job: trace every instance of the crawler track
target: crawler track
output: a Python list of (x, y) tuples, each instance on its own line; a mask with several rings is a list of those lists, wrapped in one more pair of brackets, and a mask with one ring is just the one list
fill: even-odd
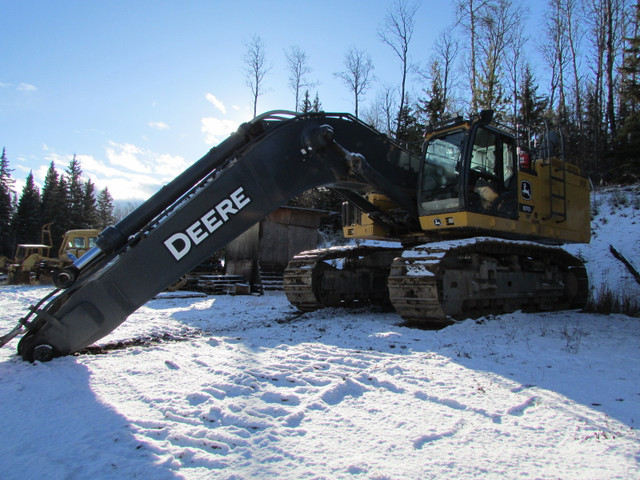
[(406, 250), (371, 247), (347, 247), (303, 252), (294, 258), (285, 272), (285, 291), (292, 304), (302, 311), (309, 311), (328, 306), (344, 306), (367, 303), (391, 303), (397, 312), (407, 323), (436, 328), (445, 326), (458, 319), (518, 310), (539, 311), (571, 309), (584, 307), (588, 294), (588, 282), (586, 270), (581, 261), (560, 248), (531, 243), (478, 237), (471, 239), (432, 243)]
[(402, 253), (401, 249), (378, 247), (364, 247), (348, 246), (302, 252), (291, 260), (284, 274), (284, 289), (289, 301), (301, 311), (312, 311), (320, 308), (369, 304), (388, 304), (388, 292), (386, 284), (390, 265), (394, 258)]
[(395, 309), (406, 321), (435, 327), (449, 324), (453, 320), (518, 310), (535, 311), (559, 310), (584, 307), (588, 294), (588, 281), (586, 270), (581, 261), (560, 248), (540, 245), (532, 243), (479, 238), (465, 241), (445, 242), (427, 245), (406, 251), (392, 265), (389, 280), (390, 299)]

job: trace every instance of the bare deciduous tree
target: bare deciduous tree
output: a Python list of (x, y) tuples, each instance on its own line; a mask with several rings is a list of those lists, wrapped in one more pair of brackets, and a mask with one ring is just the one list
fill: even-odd
[(390, 47), (402, 62), (402, 75), (400, 93), (400, 103), (398, 111), (398, 122), (405, 105), (406, 89), (406, 82), (409, 69), (409, 45), (412, 39), (414, 30), (414, 17), (418, 9), (418, 4), (408, 4), (406, 0), (396, 0), (393, 5), (387, 12), (383, 25), (378, 31), (378, 35), (381, 40)]
[(563, 5), (564, 0), (549, 0), (549, 5), (546, 15), (545, 36), (546, 42), (542, 45), (543, 57), (551, 71), (550, 98), (550, 107), (556, 109), (560, 118), (565, 119), (567, 110), (565, 91), (567, 87), (565, 78), (567, 69), (570, 63), (570, 53), (567, 34), (567, 21)]
[[(509, 77), (512, 109), (511, 110), (512, 123), (515, 125), (517, 122), (518, 113), (520, 109), (519, 100), (519, 89), (522, 83), (522, 77), (524, 76), (525, 66), (524, 50), (527, 39), (525, 37), (521, 28), (516, 28), (511, 34), (511, 42), (507, 45), (506, 60), (506, 68)], [(522, 7), (520, 22), (522, 22), (522, 17), (526, 16), (528, 12), (527, 7)]]
[(373, 72), (374, 67), (370, 56), (365, 52), (355, 47), (351, 47), (345, 55), (344, 62), (345, 70), (334, 74), (338, 78), (342, 79), (354, 96), (354, 102), (355, 116), (358, 117), (360, 99), (366, 92), (374, 79)]
[(595, 117), (604, 119), (605, 129), (608, 129), (609, 139), (615, 137), (617, 131), (615, 98), (618, 85), (617, 70), (621, 57), (625, 27), (625, 13), (628, 9), (630, 2), (623, 0), (587, 0), (586, 5), (586, 18), (589, 29), (593, 55), (590, 59), (591, 69), (593, 76), (591, 89), (596, 111)]
[(299, 112), (300, 102), (300, 97), (302, 89), (312, 87), (316, 85), (316, 83), (308, 81), (305, 77), (311, 72), (311, 68), (308, 65), (308, 58), (305, 52), (298, 46), (294, 45), (284, 52), (289, 73), (289, 86), (294, 93), (295, 97), (295, 110)]
[(574, 117), (580, 131), (582, 133), (582, 78), (580, 68), (580, 53), (577, 48), (582, 42), (583, 35), (578, 15), (578, 0), (564, 0), (564, 4), (567, 27), (567, 37), (573, 77), (573, 85), (572, 85), (574, 101)]
[(267, 64), (266, 57), (266, 52), (264, 44), (260, 36), (253, 35), (250, 41), (244, 43), (246, 48), (246, 52), (243, 58), (245, 64), (246, 84), (250, 87), (253, 99), (253, 112), (254, 118), (257, 114), (257, 103), (259, 96), (266, 92), (264, 85), (264, 79), (267, 73), (271, 70), (271, 66)]
[(485, 4), (479, 17), (477, 41), (480, 55), (481, 75), (476, 81), (482, 84), (481, 95), (476, 94), (477, 107), (499, 110), (504, 106), (506, 99), (503, 95), (505, 87), (503, 79), (506, 73), (507, 51), (509, 46), (516, 42), (515, 35), (523, 29), (522, 23), (523, 19), (522, 6), (511, 0), (498, 0)]
[(469, 78), (471, 91), (471, 111), (478, 111), (478, 89), (477, 80), (478, 78), (476, 57), (477, 49), (476, 44), (478, 35), (477, 28), (479, 13), (483, 8), (491, 2), (491, 0), (482, 0), (478, 1), (472, 0), (456, 0), (456, 5), (457, 21), (465, 29), (469, 39), (469, 45), (468, 47), (470, 58)]
[(365, 122), (369, 124), (378, 130), (390, 135), (394, 129), (394, 125), (397, 120), (396, 112), (397, 104), (397, 88), (386, 85), (377, 92), (375, 99), (365, 113)]
[(459, 42), (453, 36), (450, 30), (441, 33), (434, 45), (435, 52), (440, 68), (442, 94), (442, 98), (444, 105), (444, 111), (446, 112), (450, 110), (451, 99), (450, 98), (453, 88), (452, 74), (454, 63), (457, 57), (459, 50)]

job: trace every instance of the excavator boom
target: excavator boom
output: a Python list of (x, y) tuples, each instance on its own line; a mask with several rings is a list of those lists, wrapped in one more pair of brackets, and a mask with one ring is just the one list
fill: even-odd
[(78, 351), (110, 333), (143, 304), (288, 200), (307, 189), (319, 186), (331, 186), (342, 192), (356, 192), (372, 188), (384, 192), (416, 218), (415, 180), (419, 161), (389, 139), (348, 114), (317, 113), (300, 115), (287, 112), (271, 112), (255, 118), (211, 151), (115, 226), (105, 229), (98, 238), (95, 247), (58, 275), (56, 284), (63, 289), (43, 307), (32, 307), (31, 311), (21, 322), (28, 330), (19, 343), (18, 351), (25, 360), (44, 360)]

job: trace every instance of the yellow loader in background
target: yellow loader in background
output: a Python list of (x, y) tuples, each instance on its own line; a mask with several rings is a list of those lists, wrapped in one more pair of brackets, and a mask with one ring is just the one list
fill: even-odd
[(66, 231), (56, 257), (51, 257), (51, 222), (42, 227), (41, 244), (18, 244), (14, 257), (11, 261), (5, 257), (0, 258), (0, 270), (5, 271), (7, 275), (7, 284), (29, 284), (36, 285), (42, 283), (51, 283), (53, 274), (58, 270), (72, 263), (95, 245), (95, 240), (101, 231), (94, 229), (77, 229)]

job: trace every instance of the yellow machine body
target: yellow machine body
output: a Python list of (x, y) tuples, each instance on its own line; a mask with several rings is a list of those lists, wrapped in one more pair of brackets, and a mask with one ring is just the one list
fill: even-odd
[[(590, 239), (590, 183), (577, 167), (551, 155), (531, 161), (528, 153), (520, 150), (514, 136), (499, 128), (465, 122), (427, 135), (421, 179), (416, 178), (419, 202), (423, 201), (419, 216), (420, 230), (405, 234), (400, 240), (418, 241), (425, 236), (428, 240), (452, 238), (465, 238), (482, 235), (547, 243), (588, 243)], [(452, 168), (447, 181), (437, 179), (441, 173), (440, 165), (435, 170), (428, 166), (432, 139), (452, 137), (457, 134), (461, 139), (460, 151), (452, 149), (460, 157), (456, 159), (456, 172)], [(378, 222), (367, 213), (360, 212), (350, 224), (344, 225), (343, 232), (347, 238), (384, 240), (394, 236), (383, 223)], [(367, 196), (368, 201), (384, 213), (392, 212), (397, 206), (382, 194), (372, 193)], [(500, 192), (487, 193), (487, 187), (477, 187), (474, 183), (481, 176), (502, 185)], [(429, 190), (427, 186), (433, 183), (434, 177), (439, 184)], [(474, 205), (472, 197), (484, 197)], [(490, 141), (478, 139), (490, 136)]]

